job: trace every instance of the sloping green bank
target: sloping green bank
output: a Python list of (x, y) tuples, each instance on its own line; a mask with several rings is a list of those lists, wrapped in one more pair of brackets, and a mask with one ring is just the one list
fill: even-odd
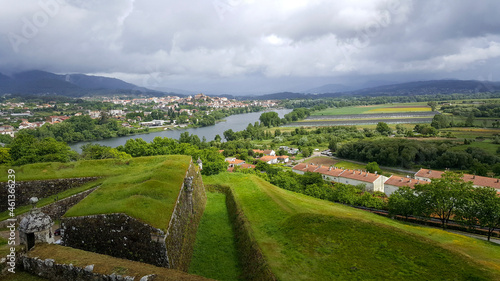
[(198, 275), (223, 281), (237, 280), (241, 273), (241, 269), (238, 260), (234, 234), (226, 205), (226, 194), (218, 192), (207, 192), (207, 203), (198, 230), (191, 264), (189, 269), (189, 273)]
[[(439, 230), (407, 225), (363, 211), (287, 191), (276, 187), (255, 176), (223, 173), (218, 175), (204, 178), (205, 185), (227, 186), (230, 190), (227, 202), (231, 214), (243, 219), (235, 220), (239, 244), (248, 246), (239, 250), (244, 259), (242, 265), (247, 278), (257, 280), (279, 279), (284, 280), (500, 280), (500, 246)], [(247, 255), (246, 253), (262, 253), (262, 257)]]

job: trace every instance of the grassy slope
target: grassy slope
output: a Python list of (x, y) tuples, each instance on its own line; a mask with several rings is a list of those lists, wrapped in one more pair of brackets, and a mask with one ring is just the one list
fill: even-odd
[(44, 281), (49, 279), (42, 278), (34, 275), (31, 275), (28, 273), (20, 271), (22, 272), (17, 272), (13, 274), (11, 273), (6, 273), (6, 275), (4, 276), (0, 276), (0, 279), (4, 281)]
[[(108, 176), (126, 174), (131, 170), (140, 169), (145, 165), (149, 165), (163, 162), (164, 156), (159, 157), (140, 157), (125, 161), (115, 159), (93, 160), (84, 160), (75, 162), (65, 163), (52, 162), (31, 164), (15, 167), (0, 166), (0, 173), (7, 175), (7, 169), (13, 169), (16, 171), (16, 181), (33, 180), (39, 180), (65, 178), (100, 176)], [(7, 177), (3, 177), (1, 181), (7, 181)]]
[(100, 188), (71, 208), (65, 215), (66, 217), (90, 215), (95, 214), (123, 213), (147, 223), (159, 229), (166, 230), (181, 186), (190, 161), (190, 156), (177, 156), (155, 157), (148, 157), (143, 160), (143, 165), (139, 165), (127, 171), (121, 175), (107, 178), (103, 183)]
[(65, 264), (72, 264), (77, 267), (83, 267), (94, 264), (94, 272), (104, 274), (111, 274), (113, 273), (121, 275), (136, 276), (135, 280), (139, 280), (143, 276), (150, 274), (158, 274), (154, 281), (171, 280), (209, 280), (202, 277), (191, 275), (181, 271), (158, 267), (148, 264), (113, 257), (72, 248), (49, 244), (39, 244), (27, 254), (31, 257), (37, 257), (43, 260), (48, 258), (53, 259), (58, 263)]
[(237, 280), (241, 272), (238, 260), (234, 235), (225, 201), (226, 196), (222, 193), (207, 192), (207, 204), (201, 221), (198, 230), (191, 264), (189, 269), (189, 273), (195, 274), (218, 280)]
[[(37, 203), (37, 207), (42, 207), (54, 203), (56, 198), (59, 200), (66, 198), (84, 191), (95, 187), (99, 185), (103, 182), (103, 179), (99, 179), (99, 180), (88, 183), (78, 187), (72, 188), (45, 198), (41, 198)], [(30, 205), (26, 205), (17, 207), (16, 205), (15, 214), (19, 215), (29, 211), (33, 207)], [(8, 210), (4, 212), (0, 213), (0, 221), (6, 220), (6, 219), (10, 218)]]
[(373, 280), (433, 280), (440, 279), (471, 280), (500, 280), (500, 246), (435, 229), (408, 225), (356, 209), (294, 193), (278, 188), (254, 176), (224, 173), (204, 179), (205, 184), (225, 184), (231, 186), (245, 214), (250, 222), (256, 238), (274, 273), (280, 280)]

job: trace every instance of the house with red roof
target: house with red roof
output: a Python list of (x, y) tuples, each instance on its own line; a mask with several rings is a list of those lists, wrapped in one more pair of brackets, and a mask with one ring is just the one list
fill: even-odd
[(366, 191), (374, 192), (378, 191), (380, 192), (384, 192), (384, 182), (386, 181), (387, 177), (380, 175), (376, 173), (371, 173), (367, 171), (355, 170), (351, 170), (347, 169), (339, 175), (338, 179), (339, 179), (338, 183), (343, 183), (353, 185), (361, 185), (359, 184), (365, 185)]
[(427, 184), (431, 182), (424, 180), (414, 179), (408, 176), (406, 177), (401, 177), (392, 175), (391, 177), (387, 179), (384, 183), (384, 193), (388, 196), (389, 196), (393, 193), (400, 188), (405, 186), (409, 187), (413, 189), (415, 185), (420, 184)]

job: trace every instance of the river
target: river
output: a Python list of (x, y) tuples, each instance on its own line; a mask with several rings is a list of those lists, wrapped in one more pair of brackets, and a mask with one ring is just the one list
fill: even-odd
[[(69, 145), (71, 148), (81, 154), (81, 146), (88, 143), (91, 143), (103, 145), (111, 147), (116, 147), (120, 145), (124, 145), (128, 139), (141, 138), (147, 142), (151, 142), (156, 137), (165, 137), (179, 139), (181, 133), (186, 132), (196, 135), (201, 139), (205, 137), (207, 141), (213, 140), (218, 133), (223, 139), (223, 132), (231, 128), (234, 132), (246, 129), (249, 123), (253, 124), (258, 121), (262, 112), (256, 112), (252, 113), (233, 115), (225, 118), (225, 121), (220, 122), (212, 126), (196, 128), (169, 130), (144, 134), (126, 136), (100, 140), (96, 141), (82, 142), (74, 143)], [(279, 109), (271, 111), (277, 112), (281, 119), (286, 114), (292, 111), (291, 109)]]

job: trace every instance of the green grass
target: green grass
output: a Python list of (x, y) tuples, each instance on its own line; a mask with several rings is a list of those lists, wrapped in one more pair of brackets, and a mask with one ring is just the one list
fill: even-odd
[(471, 143), (467, 145), (461, 145), (451, 148), (451, 150), (460, 151), (464, 151), (469, 147), (475, 147), (480, 148), (494, 155), (498, 154), (496, 152), (497, 150), (500, 146), (499, 144), (493, 144), (491, 140), (487, 140), (479, 141), (479, 140)]
[(450, 233), (437, 229), (408, 225), (363, 211), (280, 189), (253, 175), (225, 173), (205, 178), (205, 184), (220, 184), (229, 185), (249, 222), (255, 238), (274, 274), (281, 280), (500, 280), (500, 246), (488, 242)]
[[(122, 259), (68, 247), (51, 244), (39, 244), (27, 253), (29, 257), (37, 257), (43, 260), (49, 258), (54, 259), (56, 263), (63, 264), (72, 264), (76, 267), (84, 268), (85, 266), (93, 264), (95, 273), (105, 274), (109, 275), (113, 273), (131, 276), (135, 276), (134, 280), (138, 280), (143, 276), (153, 274), (158, 275), (153, 279), (158, 281), (191, 280), (207, 280), (195, 275), (191, 275), (182, 271), (169, 269), (139, 262)], [(37, 279), (25, 279), (28, 280), (39, 280)]]
[(460, 138), (475, 139), (478, 137), (487, 138), (492, 138), (496, 135), (500, 135), (500, 129), (496, 128), (481, 128), (457, 127), (453, 127), (455, 128), (451, 128), (441, 129), (440, 132), (444, 133), (451, 132), (456, 138)]
[[(104, 179), (99, 179), (99, 180), (88, 183), (78, 187), (72, 188), (45, 198), (40, 199), (37, 203), (37, 207), (42, 207), (50, 204), (55, 202), (55, 198), (58, 198), (60, 200), (82, 192), (95, 187), (102, 183)], [(25, 213), (31, 210), (31, 205), (25, 205), (23, 206), (16, 206), (15, 214), (18, 215)], [(4, 212), (0, 213), (0, 221), (6, 220), (6, 219), (10, 218), (8, 210)]]
[[(126, 174), (131, 170), (138, 169), (145, 165), (149, 165), (153, 162), (160, 163), (164, 160), (161, 156), (154, 159), (147, 157), (138, 157), (126, 161), (115, 159), (93, 160), (83, 160), (75, 162), (65, 163), (51, 162), (31, 164), (15, 167), (0, 166), (0, 173), (7, 175), (8, 169), (14, 169), (15, 171), (16, 181), (37, 180), (80, 177), (103, 176), (103, 177), (108, 176)], [(7, 181), (6, 175), (1, 181)]]
[(150, 157), (144, 157), (142, 166), (131, 169), (118, 176), (110, 177), (104, 180), (100, 188), (95, 191), (70, 209), (64, 216), (68, 217), (115, 213), (123, 213), (140, 220), (162, 230), (166, 231), (179, 191), (184, 179), (185, 174), (190, 162), (190, 157), (186, 156), (172, 155), (174, 156)]
[(234, 235), (225, 201), (226, 195), (222, 193), (207, 192), (207, 203), (198, 230), (191, 264), (189, 269), (189, 273), (198, 275), (218, 280), (238, 280), (238, 276), (242, 273), (239, 265)]

